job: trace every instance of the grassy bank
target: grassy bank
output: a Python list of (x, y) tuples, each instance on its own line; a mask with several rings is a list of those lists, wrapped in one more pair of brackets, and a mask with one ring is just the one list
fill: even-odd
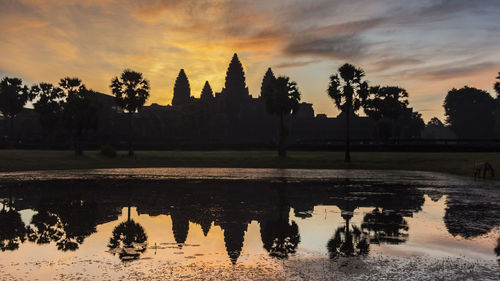
[(138, 151), (135, 157), (131, 158), (127, 157), (125, 152), (119, 152), (116, 158), (108, 158), (100, 155), (98, 151), (86, 151), (83, 157), (75, 158), (73, 151), (18, 150), (0, 150), (0, 171), (20, 171), (58, 169), (84, 169), (130, 167), (234, 167), (257, 168), (299, 168), (344, 169), (389, 169), (434, 171), (467, 176), (472, 176), (474, 161), (488, 161), (500, 172), (500, 153), (432, 153), (410, 152), (352, 152), (352, 163), (343, 162), (344, 153), (340, 152), (312, 151), (290, 151), (287, 159), (277, 159), (275, 151)]

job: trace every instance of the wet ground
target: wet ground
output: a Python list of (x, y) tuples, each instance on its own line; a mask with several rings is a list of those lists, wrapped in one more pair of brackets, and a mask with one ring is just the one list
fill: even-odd
[(164, 280), (168, 279), (247, 280), (499, 280), (500, 230), (500, 186), (493, 183), (428, 172), (311, 170), (159, 168), (155, 169), (120, 169), (15, 173), (0, 173), (0, 275), (2, 280)]

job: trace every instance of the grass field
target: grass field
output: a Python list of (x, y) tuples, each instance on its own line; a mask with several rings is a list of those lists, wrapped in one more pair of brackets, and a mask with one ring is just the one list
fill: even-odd
[(0, 171), (16, 171), (66, 169), (122, 168), (138, 167), (233, 167), (256, 168), (301, 168), (324, 169), (384, 169), (435, 171), (466, 176), (472, 176), (474, 161), (489, 161), (495, 168), (500, 169), (500, 153), (433, 153), (411, 152), (352, 152), (352, 163), (344, 163), (344, 152), (313, 151), (290, 151), (287, 159), (279, 159), (274, 151), (137, 151), (135, 157), (129, 158), (124, 151), (120, 151), (116, 158), (108, 158), (100, 155), (98, 151), (86, 151), (83, 157), (75, 158), (73, 151), (21, 150), (0, 150)]

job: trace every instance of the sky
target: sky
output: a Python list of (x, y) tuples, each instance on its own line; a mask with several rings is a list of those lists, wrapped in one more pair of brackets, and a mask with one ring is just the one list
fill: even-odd
[(0, 76), (21, 77), (28, 84), (43, 82), (57, 83), (63, 76), (78, 77), (90, 88), (110, 95), (110, 80), (127, 68), (142, 72), (151, 83), (151, 96), (147, 103), (171, 104), (174, 81), (180, 69), (184, 68), (191, 84), (192, 96), (199, 97), (205, 81), (209, 81), (215, 93), (222, 90), (227, 68), (233, 53), (237, 53), (243, 63), (250, 92), (255, 98), (259, 95), (261, 79), (270, 66), (276, 75), (285, 75), (297, 82), (303, 101), (313, 103), (315, 112), (336, 116), (338, 111), (326, 93), (330, 76), (343, 64), (348, 62), (362, 68), (370, 85), (387, 85), (405, 87), (409, 93), (410, 106), (421, 113), (426, 121), (435, 116), (443, 119), (443, 100), (448, 90), (468, 85), (483, 89), (494, 95), (493, 85), (500, 69), (500, 6), (497, 0), (284, 0), (278, 1), (258, 0), (66, 0), (0, 0)]

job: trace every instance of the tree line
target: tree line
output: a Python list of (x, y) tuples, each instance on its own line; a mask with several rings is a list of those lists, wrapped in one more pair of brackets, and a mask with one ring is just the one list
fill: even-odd
[[(76, 156), (84, 152), (79, 142), (85, 131), (95, 129), (98, 124), (98, 103), (93, 90), (87, 88), (79, 78), (63, 77), (57, 85), (41, 83), (29, 87), (19, 78), (4, 77), (0, 82), (0, 111), (9, 122), (9, 136), (12, 135), (15, 117), (20, 113), (28, 101), (32, 102), (45, 136), (49, 142), (56, 128), (65, 128), (71, 135)], [(344, 117), (346, 134), (345, 161), (350, 161), (350, 123), (354, 115), (361, 109), (375, 122), (374, 138), (384, 141), (399, 134), (398, 118), (409, 109), (408, 92), (402, 87), (371, 85), (365, 80), (365, 71), (347, 62), (330, 76), (330, 81), (326, 92)], [(426, 126), (430, 128), (450, 128), (459, 138), (491, 138), (500, 135), (500, 72), (494, 87), (498, 97), (494, 98), (486, 91), (466, 86), (460, 89), (453, 89), (448, 92), (443, 104), (446, 118), (444, 125), (438, 118), (433, 118)], [(301, 96), (297, 83), (286, 76), (276, 77), (269, 67), (263, 78), (260, 91), (260, 96), (268, 113), (276, 115), (279, 121), (276, 144), (279, 157), (286, 157), (286, 139), (288, 135), (287, 119), (298, 112)], [(150, 83), (141, 73), (126, 68), (119, 76), (112, 78), (110, 88), (115, 100), (115, 104), (128, 116), (129, 132), (128, 138), (129, 156), (134, 156), (132, 121), (134, 114), (140, 111), (150, 96)], [(229, 100), (249, 96), (242, 66), (235, 54), (228, 68), (225, 86), (221, 93), (227, 95)], [(190, 95), (189, 81), (182, 68), (175, 82), (172, 106), (185, 106), (194, 100)], [(206, 81), (199, 99), (203, 103), (209, 103), (215, 99), (210, 83)], [(413, 111), (409, 121), (416, 130), (422, 130), (425, 125), (420, 113)], [(232, 102), (233, 111), (238, 111), (237, 103)]]

